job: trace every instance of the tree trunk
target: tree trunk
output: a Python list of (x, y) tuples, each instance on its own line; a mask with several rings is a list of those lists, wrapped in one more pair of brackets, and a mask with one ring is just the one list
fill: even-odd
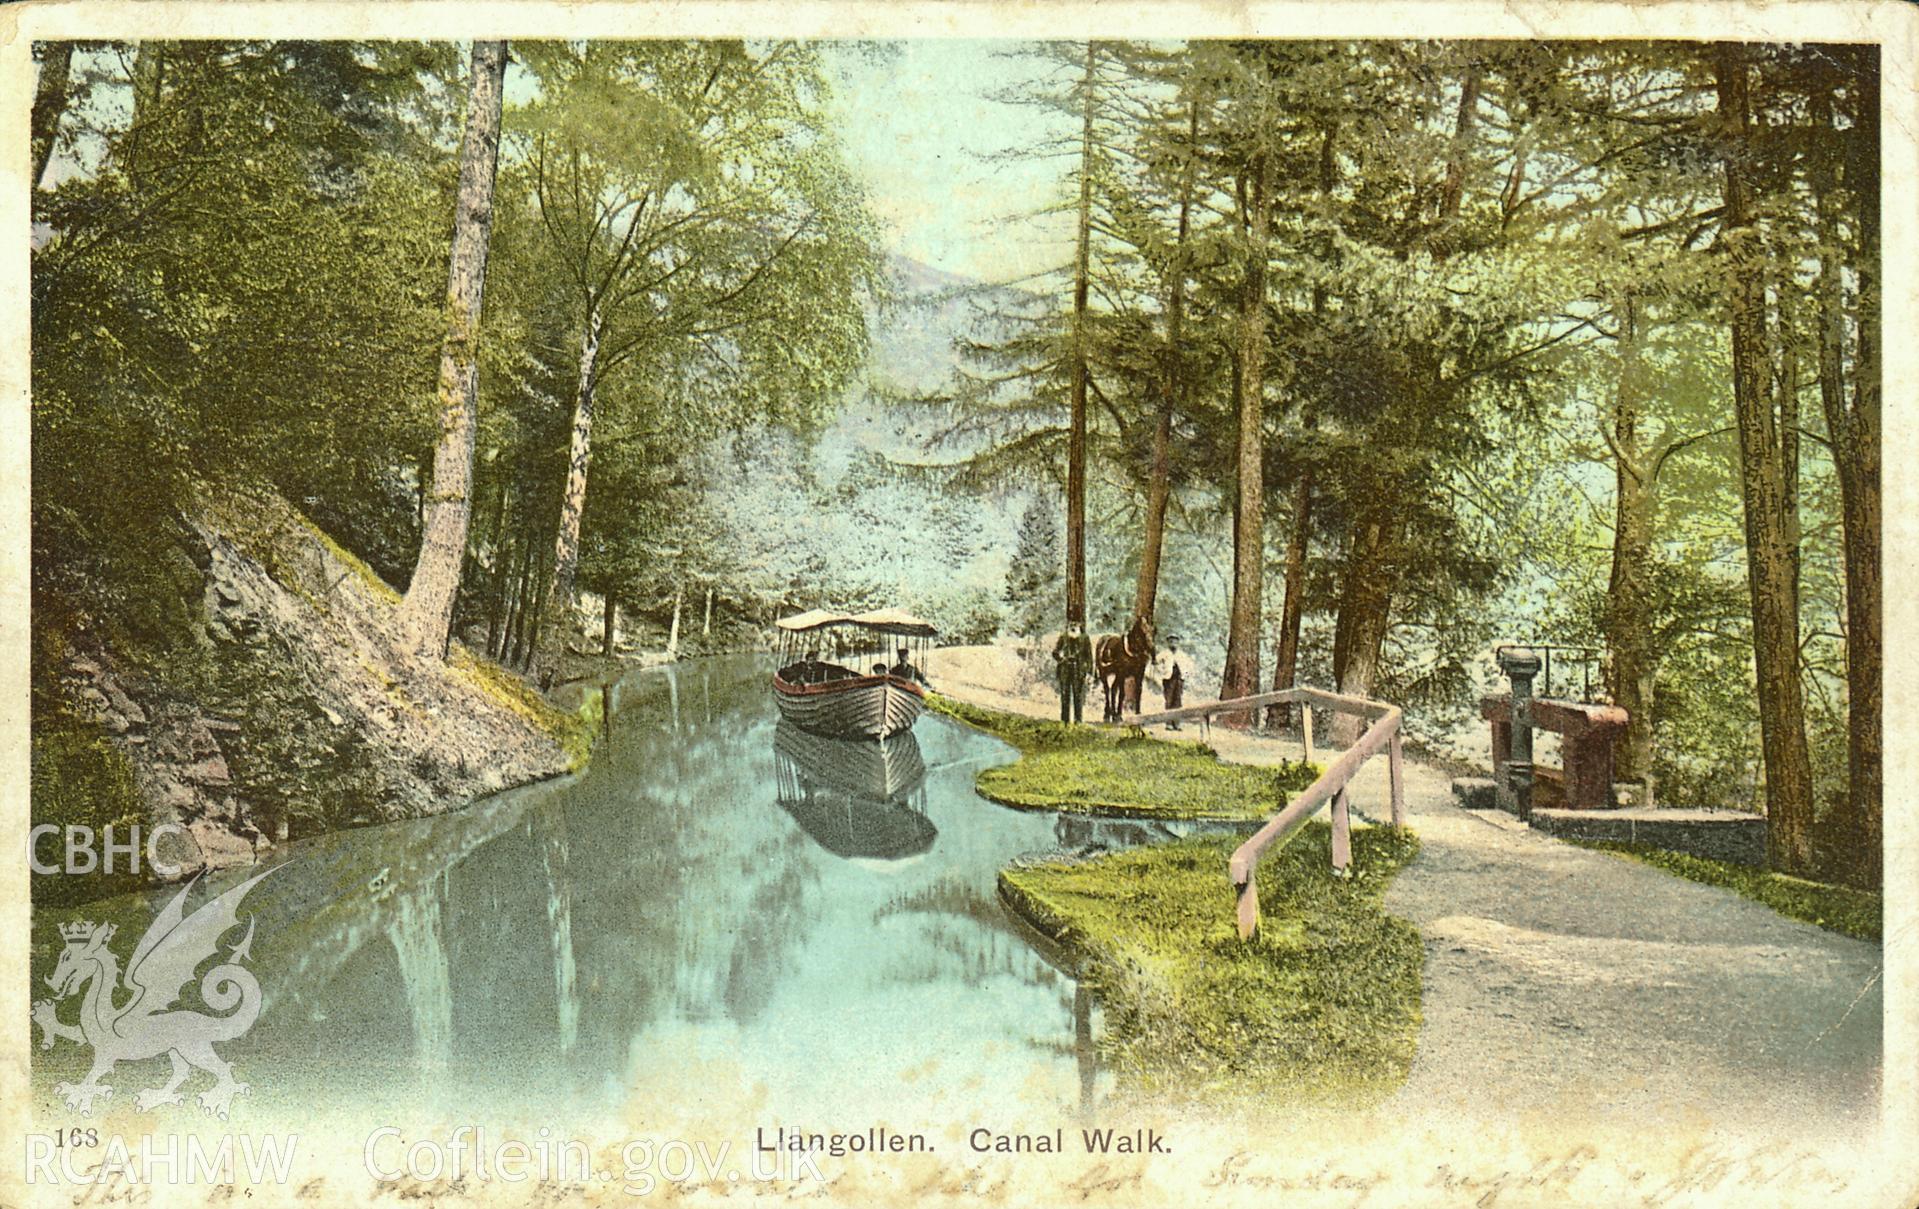
[(532, 519), (529, 514), (522, 521), (516, 545), (518, 553), (511, 592), (506, 630), (502, 643), (501, 661), (510, 666), (518, 666), (522, 661), (524, 649), (523, 638), (526, 618), (531, 608), (531, 603), (536, 536)]
[(666, 646), (666, 655), (670, 661), (678, 658), (684, 589), (681, 585), (676, 587), (668, 639)]
[(529, 581), (530, 544), (524, 531), (516, 545), (519, 551), (510, 593), (506, 624), (501, 644), (500, 661), (507, 666), (517, 666), (518, 644), (523, 620), (527, 607), (527, 586)]
[(705, 591), (705, 608), (701, 635), (703, 639), (710, 638), (713, 613), (714, 595), (714, 590), (710, 585)]
[(1812, 871), (1813, 796), (1799, 659), (1799, 630), (1787, 474), (1781, 455), (1784, 448), (1768, 380), (1771, 361), (1765, 338), (1764, 252), (1755, 229), (1750, 157), (1754, 154), (1748, 123), (1749, 71), (1743, 46), (1723, 42), (1715, 47), (1713, 62), (1723, 145), (1725, 217), (1722, 238), (1728, 259), (1726, 289), (1733, 358), (1733, 378), (1759, 710), (1766, 782), (1769, 860), (1777, 871), (1803, 875)]
[(138, 193), (145, 186), (147, 165), (143, 154), (152, 125), (159, 120), (159, 105), (165, 73), (164, 43), (143, 40), (136, 46), (129, 91), (131, 107), (127, 133), (121, 149), (122, 167), (133, 190)]
[(598, 356), (603, 323), (599, 310), (590, 310), (582, 335), (577, 392), (570, 445), (569, 470), (554, 545), (552, 574), (534, 652), (533, 672), (542, 692), (550, 688), (564, 652), (574, 615), (573, 596), (577, 568), (580, 526), (588, 484)]
[(438, 394), (439, 435), (434, 454), (431, 498), (423, 526), (420, 552), (400, 610), (401, 640), (414, 652), (444, 657), (461, 576), (470, 516), (478, 385), (478, 347), (497, 162), (506, 49), (504, 41), (476, 41), (473, 47), (467, 121), (463, 141), (446, 304), (447, 325), (441, 351)]
[(505, 662), (505, 653), (511, 634), (517, 599), (515, 589), (519, 556), (517, 548), (512, 548), (507, 562), (501, 569), (499, 582), (496, 587), (495, 609), (496, 613), (495, 623), (490, 627), (488, 639), (488, 656), (498, 662)]
[(528, 574), (526, 566), (527, 558), (522, 556), (514, 584), (499, 659), (502, 664), (509, 667), (519, 667), (520, 638), (528, 605), (527, 596)]
[[(1284, 592), (1274, 668), (1273, 689), (1277, 691), (1294, 686), (1296, 682), (1300, 631), (1302, 622), (1305, 571), (1311, 519), (1313, 474), (1309, 468), (1302, 471), (1294, 485), (1292, 503), (1292, 529), (1288, 540), (1284, 568)], [(1275, 726), (1291, 725), (1293, 711), (1291, 705), (1279, 705), (1269, 712), (1269, 722)]]
[(1270, 219), (1271, 157), (1263, 151), (1256, 155), (1248, 173), (1245, 272), (1239, 300), (1236, 339), (1240, 371), (1237, 394), (1238, 423), (1234, 531), (1234, 576), (1225, 667), (1220, 690), (1221, 700), (1258, 693), (1264, 550), (1263, 497), (1263, 383), (1266, 337), (1266, 276)]
[(512, 664), (523, 672), (530, 670), (533, 648), (533, 640), (540, 622), (545, 578), (545, 558), (537, 549), (530, 547), (527, 574), (521, 585), (521, 603)]
[(1451, 248), (1445, 228), (1457, 219), (1463, 195), (1467, 154), (1474, 135), (1481, 84), (1482, 69), (1476, 60), (1469, 67), (1462, 81), (1460, 101), (1457, 110), (1453, 142), (1449, 151), (1440, 200), (1441, 230), (1437, 233), (1442, 246), (1438, 254), (1444, 256)]
[(1187, 158), (1182, 171), (1177, 238), (1169, 273), (1167, 311), (1167, 340), (1160, 406), (1154, 432), (1141, 561), (1134, 607), (1135, 615), (1150, 622), (1154, 621), (1164, 540), (1165, 518), (1170, 498), (1170, 442), (1174, 414), (1183, 397), (1184, 359), (1185, 256), (1190, 234), (1190, 216), (1198, 138), (1198, 102), (1189, 101)]
[[(1836, 174), (1828, 171), (1817, 187), (1821, 231), (1819, 381), (1841, 501), (1842, 554), (1846, 588), (1846, 661), (1848, 712), (1848, 790), (1837, 829), (1844, 851), (1832, 854), (1851, 880), (1876, 890), (1883, 880), (1882, 823), (1883, 764), (1880, 446), (1879, 91), (1875, 47), (1853, 47), (1853, 74), (1860, 106), (1848, 140), (1847, 175), (1858, 207), (1857, 316), (1858, 345), (1854, 373), (1855, 390), (1848, 405), (1845, 369), (1846, 330)], [(1829, 99), (1819, 115), (1826, 126), (1831, 122)]]
[(1778, 458), (1782, 483), (1782, 516), (1784, 521), (1791, 594), (1796, 602), (1800, 597), (1802, 558), (1799, 467), (1800, 425), (1797, 384), (1800, 331), (1796, 296), (1800, 288), (1795, 280), (1782, 277), (1773, 291), (1777, 321), (1777, 373), (1773, 383), (1776, 408), (1779, 451)]
[(506, 507), (508, 487), (503, 477), (499, 486), (489, 542), (492, 568), (486, 651), (490, 658), (496, 658), (504, 619), (510, 557), (510, 547), (506, 540)]
[[(1289, 537), (1285, 565), (1285, 590), (1275, 662), (1273, 686), (1276, 691), (1295, 686), (1303, 611), (1306, 560), (1309, 548), (1313, 495), (1313, 475), (1311, 464), (1303, 468), (1294, 488), (1292, 503), (1293, 528)], [(1330, 201), (1337, 183), (1337, 155), (1338, 125), (1330, 123), (1321, 138), (1318, 186), (1323, 199)], [(1314, 284), (1312, 292), (1312, 310), (1316, 321), (1325, 315), (1329, 296), (1324, 284)], [(1269, 724), (1277, 728), (1293, 725), (1293, 706), (1282, 704), (1269, 713)], [(1301, 427), (1309, 432), (1316, 427), (1316, 416), (1310, 402), (1302, 410)]]
[(1859, 854), (1865, 876), (1876, 889), (1882, 879), (1882, 798), (1883, 784), (1881, 512), (1881, 282), (1880, 208), (1882, 204), (1880, 164), (1880, 47), (1865, 45), (1851, 48), (1859, 69), (1860, 112), (1852, 145), (1858, 149), (1853, 188), (1859, 204), (1859, 239), (1856, 389), (1847, 457), (1854, 464), (1853, 484), (1844, 501), (1844, 537), (1849, 619), (1848, 657), (1850, 809), (1857, 812)]
[(498, 662), (506, 664), (517, 613), (518, 600), (519, 566), (523, 560), (517, 542), (511, 560), (505, 573), (507, 577), (500, 589), (501, 619), (498, 634), (490, 641), (489, 656)]
[(610, 589), (605, 594), (603, 600), (603, 630), (602, 655), (610, 658), (614, 653), (614, 643), (618, 608), (615, 597)]
[(530, 674), (535, 670), (534, 661), (547, 618), (550, 599), (551, 567), (549, 557), (536, 551), (531, 574), (527, 584), (528, 603), (522, 621), (518, 662), (522, 671)]
[(1614, 704), (1628, 713), (1627, 729), (1616, 746), (1615, 775), (1621, 781), (1645, 781), (1649, 805), (1654, 738), (1652, 712), (1658, 657), (1655, 644), (1652, 587), (1656, 484), (1640, 431), (1645, 396), (1641, 336), (1636, 299), (1625, 293), (1615, 301), (1619, 365), (1611, 422), (1615, 475), (1615, 525), (1604, 634), (1610, 654), (1608, 685)]
[[(1383, 643), (1389, 624), (1392, 582), (1383, 557), (1398, 537), (1390, 523), (1376, 517), (1363, 519), (1356, 528), (1348, 560), (1336, 624), (1333, 658), (1335, 680), (1341, 694), (1370, 697), (1377, 681)], [(1332, 738), (1341, 746), (1348, 746), (1358, 738), (1360, 718), (1342, 713), (1335, 716)]]
[(75, 44), (70, 41), (45, 42), (30, 119), (30, 132), (32, 163), (31, 188), (37, 189), (44, 176), (54, 144), (59, 122), (67, 102), (71, 60)]
[(1067, 566), (1066, 573), (1066, 621), (1085, 622), (1085, 481), (1088, 369), (1085, 330), (1089, 296), (1089, 281), (1095, 56), (1092, 42), (1087, 42), (1083, 83), (1083, 116), (1073, 308), (1072, 369), (1068, 455), (1066, 525)]

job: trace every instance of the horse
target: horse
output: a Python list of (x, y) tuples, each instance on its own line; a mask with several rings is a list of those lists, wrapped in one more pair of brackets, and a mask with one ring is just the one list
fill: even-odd
[(1137, 714), (1145, 670), (1156, 654), (1153, 624), (1143, 617), (1136, 617), (1125, 635), (1109, 634), (1100, 636), (1095, 649), (1095, 671), (1105, 694), (1104, 722), (1119, 722), (1124, 708), (1129, 702)]

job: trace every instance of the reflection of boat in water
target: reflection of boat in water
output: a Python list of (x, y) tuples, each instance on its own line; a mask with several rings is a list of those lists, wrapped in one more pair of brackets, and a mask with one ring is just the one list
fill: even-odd
[(813, 840), (832, 854), (849, 859), (901, 860), (930, 850), (937, 836), (937, 829), (922, 811), (926, 769), (915, 737), (908, 731), (877, 742), (831, 739), (783, 722), (776, 728), (774, 744), (778, 802)]
[(797, 766), (794, 771), (814, 787), (836, 789), (856, 796), (884, 801), (909, 795), (923, 783), (926, 769), (917, 739), (910, 731), (877, 743), (831, 739), (783, 722), (775, 728), (775, 751)]
[[(820, 734), (844, 738), (884, 738), (910, 730), (923, 708), (925, 650), (936, 632), (933, 626), (901, 611), (889, 609), (854, 615), (815, 610), (780, 620), (780, 668), (772, 675), (776, 699), (783, 719)], [(918, 647), (918, 663), (910, 659), (911, 648)]]

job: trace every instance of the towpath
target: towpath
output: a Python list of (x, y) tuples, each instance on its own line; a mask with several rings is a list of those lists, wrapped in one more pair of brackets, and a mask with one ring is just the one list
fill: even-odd
[[(1566, 1138), (1704, 1134), (1752, 1146), (1783, 1140), (1801, 1146), (1858, 1138), (1876, 1122), (1881, 1062), (1881, 947), (1790, 919), (1729, 891), (1687, 881), (1650, 866), (1553, 840), (1498, 812), (1464, 810), (1452, 799), (1447, 773), (1415, 759), (1407, 760), (1407, 803), (1422, 853), (1390, 886), (1385, 906), (1418, 927), (1426, 946), (1419, 1043), (1409, 1080), (1384, 1112), (1440, 1128), (1553, 1129)], [(1057, 706), (1041, 687), (995, 682), (990, 663), (961, 665), (944, 689), (982, 704), (1043, 717)], [(1252, 764), (1298, 757), (1298, 744), (1214, 728), (1208, 738), (1223, 758)], [(1384, 761), (1373, 760), (1355, 781), (1351, 800), (1360, 815), (1383, 819), (1387, 803)]]

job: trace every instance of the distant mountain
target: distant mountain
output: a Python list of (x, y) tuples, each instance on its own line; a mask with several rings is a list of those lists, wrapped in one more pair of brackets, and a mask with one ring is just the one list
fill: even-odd
[(977, 279), (940, 270), (903, 255), (889, 255), (887, 269), (894, 298), (869, 316), (871, 360), (868, 371), (874, 387), (881, 392), (913, 395), (946, 390), (958, 363), (953, 343), (960, 338), (985, 338), (986, 311), (1021, 301), (1021, 292), (1004, 287), (995, 287)]
[(898, 253), (889, 253), (887, 268), (890, 279), (901, 293), (930, 294), (957, 288), (981, 285), (978, 279), (945, 271)]
[(995, 289), (975, 279), (947, 272), (902, 255), (891, 254), (886, 267), (892, 298), (868, 311), (869, 359), (866, 378), (849, 393), (839, 414), (814, 447), (814, 466), (827, 482), (835, 481), (854, 457), (872, 451), (896, 461), (917, 462), (930, 457), (924, 446), (933, 418), (932, 411), (888, 401), (949, 391), (960, 363), (954, 343), (964, 337), (979, 337), (982, 321), (981, 304), (994, 301)]

